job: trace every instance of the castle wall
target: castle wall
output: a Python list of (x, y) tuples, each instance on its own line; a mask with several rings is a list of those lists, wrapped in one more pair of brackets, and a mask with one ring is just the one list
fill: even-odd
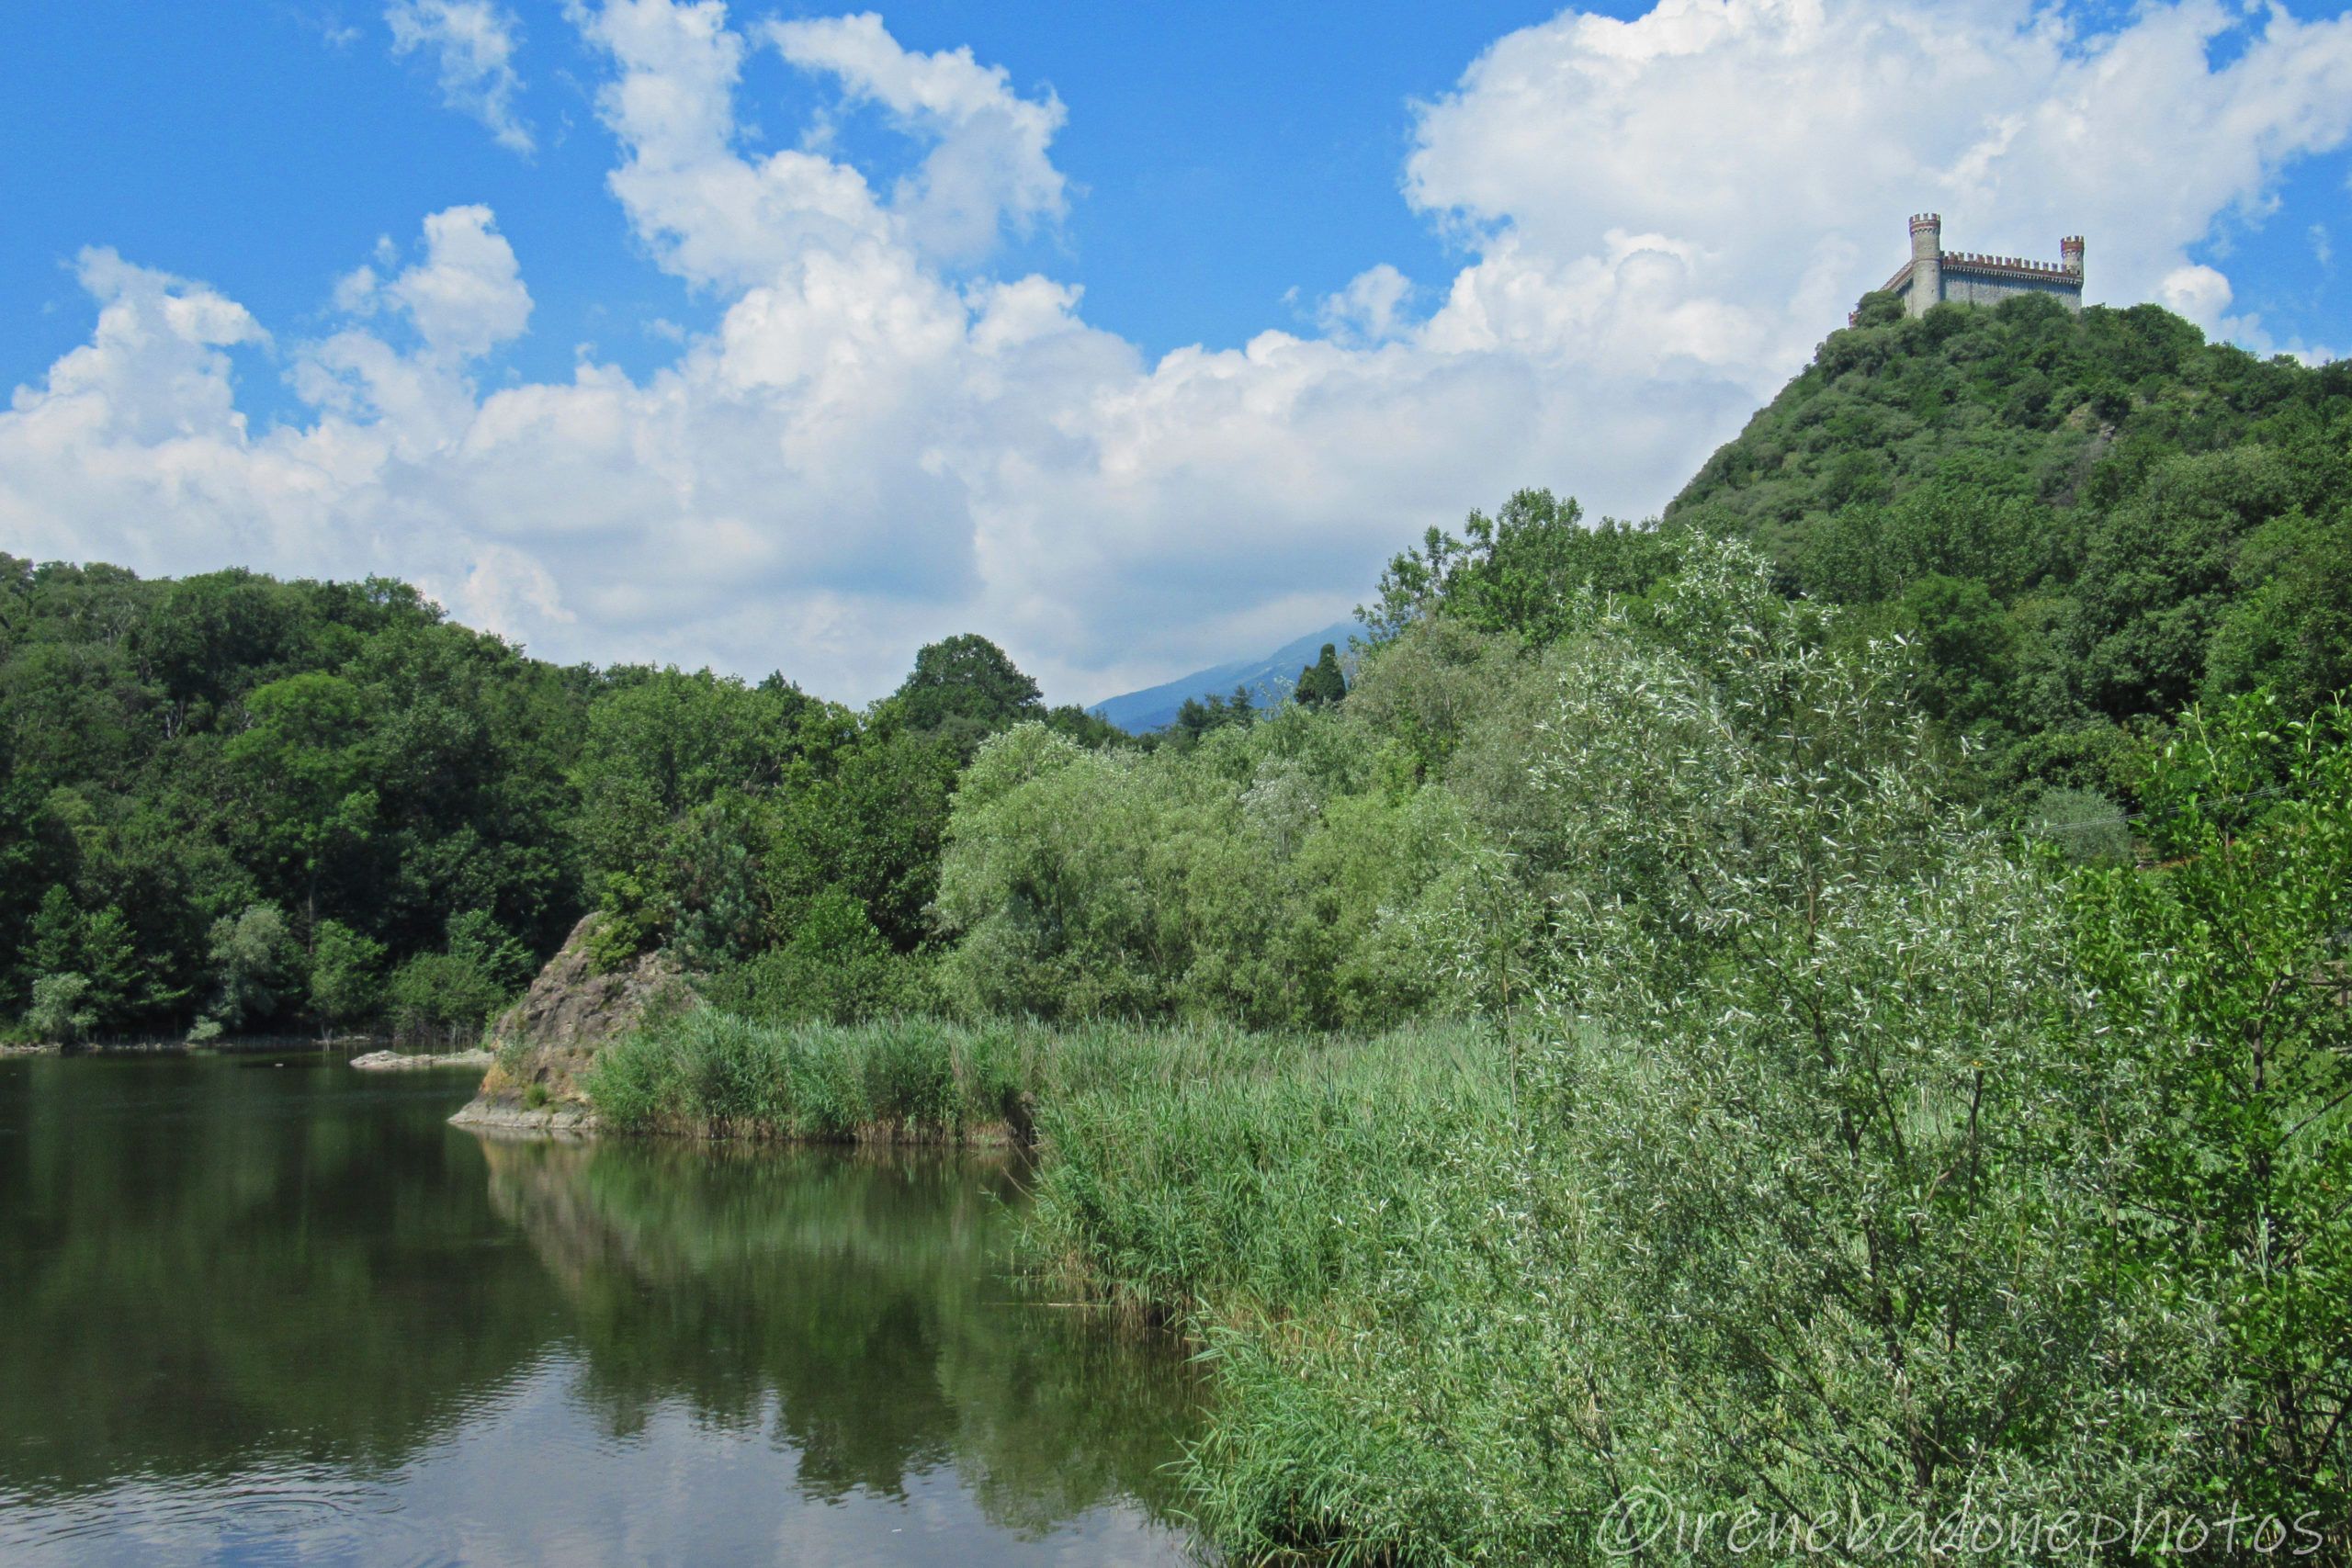
[(2039, 278), (1975, 276), (1947, 265), (1942, 280), (1942, 297), (1945, 301), (1990, 306), (2020, 294), (2041, 293), (2055, 296), (2071, 310), (2079, 312), (2081, 305), (2081, 283), (2063, 277)]

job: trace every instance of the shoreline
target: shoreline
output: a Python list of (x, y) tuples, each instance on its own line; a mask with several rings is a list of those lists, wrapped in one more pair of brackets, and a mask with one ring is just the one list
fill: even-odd
[[(228, 1055), (273, 1053), (333, 1055), (377, 1045), (376, 1056), (395, 1056), (403, 1055), (385, 1048), (387, 1037), (372, 1035), (336, 1035), (322, 1040), (314, 1035), (261, 1035), (245, 1037), (232, 1036), (200, 1042), (174, 1038), (70, 1043), (0, 1043), (0, 1059), (34, 1056), (182, 1055)], [(421, 1061), (472, 1066), (477, 1062), (473, 1051), (423, 1057)]]
[(501, 1097), (479, 1095), (449, 1118), (448, 1124), (483, 1133), (543, 1134), (571, 1140), (602, 1136), (709, 1145), (1004, 1150), (1035, 1148), (1036, 1143), (1007, 1121), (995, 1121), (953, 1131), (942, 1127), (886, 1122), (859, 1124), (840, 1134), (820, 1135), (727, 1130), (711, 1122), (623, 1129), (607, 1124), (585, 1102), (553, 1102), (535, 1110)]
[(347, 1065), (356, 1070), (375, 1072), (396, 1072), (442, 1068), (465, 1068), (486, 1069), (495, 1062), (495, 1054), (488, 1049), (475, 1049), (435, 1055), (405, 1053), (385, 1049), (353, 1057)]
[(479, 1094), (447, 1119), (449, 1125), (484, 1132), (527, 1133), (571, 1138), (585, 1137), (604, 1130), (593, 1109), (577, 1103), (553, 1102), (537, 1109), (529, 1109), (517, 1102)]

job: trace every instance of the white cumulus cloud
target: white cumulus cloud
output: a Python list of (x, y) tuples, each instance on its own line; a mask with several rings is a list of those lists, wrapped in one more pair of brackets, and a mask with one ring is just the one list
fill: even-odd
[(535, 137), (514, 107), (523, 84), (513, 63), (519, 48), (519, 24), (511, 13), (490, 0), (393, 0), (384, 10), (396, 57), (421, 52), (432, 57), (446, 103), (482, 122), (500, 144), (526, 156), (535, 151)]
[[(1088, 320), (1075, 282), (987, 270), (1000, 238), (1062, 217), (1071, 194), (1052, 156), (1064, 107), (964, 51), (907, 51), (875, 16), (742, 26), (716, 0), (613, 0), (569, 13), (605, 67), (596, 103), (617, 150), (609, 186), (647, 254), (718, 305), (718, 322), (641, 377), (586, 356), (568, 379), (495, 385), (485, 371), (529, 321), (524, 268), (483, 207), (432, 214), (415, 260), (379, 254), (333, 287), (340, 321), (284, 360), (309, 414), (257, 433), (238, 414), (236, 374), (267, 342), (253, 317), (214, 290), (92, 252), (82, 266), (97, 328), (0, 414), (0, 547), (175, 571), (239, 560), (272, 570), (406, 574), (458, 610), (559, 658), (657, 658), (790, 675), (845, 698), (887, 691), (922, 640), (969, 628), (996, 637), (1058, 697), (1092, 697), (1283, 639), (1346, 611), (1397, 545), (1521, 484), (1552, 484), (1621, 516), (1652, 511), (1905, 254), (1905, 215), (1939, 209), (1951, 247), (2052, 256), (2061, 233), (2087, 234), (2092, 295), (2119, 303), (2154, 298), (2252, 340), (2208, 239), (2218, 221), (2258, 222), (2296, 160), (2342, 145), (2352, 113), (2352, 22), (2152, 0), (2104, 32), (2020, 0), (1665, 0), (1630, 22), (1571, 12), (1498, 39), (1416, 118), (1405, 195), (1464, 251), (1453, 277), (1413, 280), (1377, 257), (1319, 309), (1317, 327), (1146, 357)], [(750, 152), (738, 103), (747, 58), (770, 46), (831, 101), (797, 148)], [(916, 166), (885, 186), (827, 149), (822, 117), (863, 104), (916, 143)]]
[(1065, 122), (1066, 111), (1057, 96), (1025, 99), (1013, 91), (1006, 70), (978, 64), (968, 49), (925, 54), (905, 51), (886, 30), (879, 16), (870, 13), (843, 17), (769, 23), (765, 33), (787, 61), (806, 71), (830, 73), (852, 100), (876, 103), (904, 130), (933, 142), (919, 170), (898, 181), (889, 204), (911, 240), (930, 253), (965, 258), (983, 254), (993, 244), (1003, 223), (1023, 230), (1037, 220), (1061, 217), (1066, 207), (1066, 181), (1048, 157), (1048, 145)]

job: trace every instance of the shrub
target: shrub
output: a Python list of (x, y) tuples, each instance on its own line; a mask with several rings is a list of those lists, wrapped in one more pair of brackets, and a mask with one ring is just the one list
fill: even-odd
[[(1745, 550), (1700, 543), (1640, 617), (1595, 606), (1575, 658), (1562, 662), (1526, 761), (1555, 822), (1541, 841), (1555, 917), (1523, 1029), (1477, 1078), (1414, 1083), (1415, 1055), (1365, 1055), (1316, 1077), (1129, 1086), (1042, 1104), (1051, 1150), (1038, 1210), (1054, 1254), (1107, 1288), (1191, 1315), (1222, 1385), (1191, 1476), (1208, 1533), (1237, 1560), (1581, 1561), (1599, 1555), (1594, 1523), (1638, 1488), (1699, 1511), (1947, 1517), (1955, 1509), (2179, 1507), (2255, 1495), (2243, 1472), (2219, 1488), (2199, 1450), (2245, 1387), (2211, 1384), (2227, 1245), (2194, 1228), (2214, 1268), (2198, 1288), (2167, 1288), (2154, 1262), (2103, 1267), (2099, 1228), (2115, 1224), (2119, 1146), (2098, 1103), (2159, 1123), (2078, 1041), (2093, 1029), (2095, 991), (2071, 967), (2062, 889), (1943, 798), (1939, 749), (1908, 704), (1900, 649), (1834, 651), (1826, 617), (1781, 600)], [(1487, 907), (1465, 884), (1450, 950), (1475, 966)], [(2309, 1312), (2335, 1265), (2314, 1255), (2278, 1308)], [(2316, 1166), (2308, 1194), (2345, 1190), (2340, 1171)], [(2301, 1395), (2321, 1395), (2335, 1370), (2312, 1367)]]
[(2186, 716), (2143, 787), (2155, 871), (2101, 867), (2075, 882), (2076, 943), (2086, 978), (2101, 998), (2097, 1023), (2071, 1042), (2085, 1066), (2072, 1111), (2084, 1123), (2112, 1129), (2113, 1207), (2087, 1238), (2094, 1277), (2132, 1282), (2166, 1315), (2212, 1319), (2216, 1331), (2177, 1368), (2203, 1420), (2195, 1467), (2203, 1491), (2261, 1515), (2313, 1515), (2339, 1554), (2352, 1514), (2352, 1248), (2345, 1211), (2352, 1185), (2352, 713), (2334, 705), (2305, 722), (2275, 698), (2257, 694)]
[(845, 1023), (877, 1017), (922, 1012), (930, 999), (924, 961), (893, 952), (858, 899), (831, 887), (806, 901), (786, 941), (724, 972), (710, 985), (708, 1000), (718, 1009), (770, 1024), (807, 1020)]
[(939, 964), (941, 993), (970, 1016), (1223, 1018), (1257, 1029), (1387, 1028), (1440, 998), (1442, 978), (1421, 961), (1411, 916), (1460, 858), (1469, 826), (1445, 794), (1408, 788), (1409, 763), (1344, 716), (1291, 709), (1261, 724), (1214, 730), (1194, 749), (1150, 753), (1087, 752), (1035, 725), (1023, 726), (984, 745), (957, 795), (940, 884), (939, 922), (955, 942)]
[(323, 1026), (346, 1025), (371, 1017), (382, 1004), (385, 987), (381, 966), (385, 955), (382, 944), (361, 935), (336, 920), (322, 920), (314, 934), (310, 960), (310, 996), (311, 1008)]
[(2100, 791), (2055, 786), (2041, 792), (2027, 819), (2026, 831), (2030, 838), (2048, 843), (2064, 860), (2086, 865), (2118, 865), (2131, 863), (2135, 849), (2121, 807)]
[(69, 1044), (77, 1043), (94, 1027), (95, 1014), (85, 1003), (89, 982), (81, 974), (65, 973), (41, 976), (33, 982), (31, 1004), (25, 1018), (26, 1027), (34, 1037), (44, 1043)]
[(391, 1013), (397, 1033), (408, 1039), (443, 1038), (454, 1043), (476, 1037), (529, 977), (529, 953), (503, 932), (485, 911), (469, 911), (451, 917), (445, 951), (413, 956), (394, 972), (390, 986)]
[(204, 1016), (221, 1032), (274, 1016), (300, 956), (284, 912), (273, 903), (257, 903), (245, 908), (237, 917), (216, 919), (210, 933), (209, 955), (217, 987), (215, 999)]

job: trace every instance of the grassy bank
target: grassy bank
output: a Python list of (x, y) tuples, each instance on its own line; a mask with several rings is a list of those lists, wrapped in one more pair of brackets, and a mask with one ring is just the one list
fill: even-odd
[[(641, 1029), (600, 1054), (583, 1086), (600, 1119), (618, 1131), (746, 1139), (979, 1143), (1053, 1136), (1057, 1127), (1083, 1144), (1102, 1120), (1155, 1106), (1203, 1107), (1201, 1086), (1216, 1084), (1233, 1105), (1287, 1114), (1295, 1097), (1362, 1074), (1369, 1056), (1452, 1061), (1467, 1036), (1442, 1031), (1408, 1031), (1363, 1043), (1307, 1034), (1269, 1034), (1220, 1025), (1146, 1027), (1108, 1022), (1056, 1028), (1025, 1021), (964, 1023), (932, 1018), (891, 1019), (860, 1024), (761, 1023), (707, 1007)], [(1124, 1189), (1141, 1172), (1102, 1172), (1105, 1183)]]
[(1450, 1024), (1324, 1045), (1303, 1070), (1102, 1086), (1041, 1104), (1038, 1120), (1045, 1148), (1026, 1235), (1032, 1262), (1141, 1316), (1177, 1322), (1202, 1346), (1217, 1398), (1182, 1478), (1202, 1529), (1234, 1562), (1555, 1561), (1570, 1528), (1589, 1536), (1589, 1486), (1559, 1486), (1558, 1430), (1527, 1423), (1528, 1405), (1575, 1389), (1564, 1368), (1529, 1352), (1532, 1320), (1557, 1306), (1532, 1286), (1519, 1242), (1557, 1217), (1551, 1198), (1512, 1182), (1525, 1123), (1508, 1051), (1490, 1030)]
[(1184, 1070), (1105, 1076), (1041, 1099), (1035, 1122), (1045, 1148), (1028, 1235), (1033, 1262), (1131, 1311), (1156, 1317), (1271, 1321), (1360, 1291), (1377, 1269), (1401, 1220), (1434, 1212), (1461, 1148), (1508, 1122), (1507, 1084), (1497, 1043), (1476, 1024), (1433, 1024), (1361, 1040), (1261, 1041), (1260, 1061), (1183, 1062)]

